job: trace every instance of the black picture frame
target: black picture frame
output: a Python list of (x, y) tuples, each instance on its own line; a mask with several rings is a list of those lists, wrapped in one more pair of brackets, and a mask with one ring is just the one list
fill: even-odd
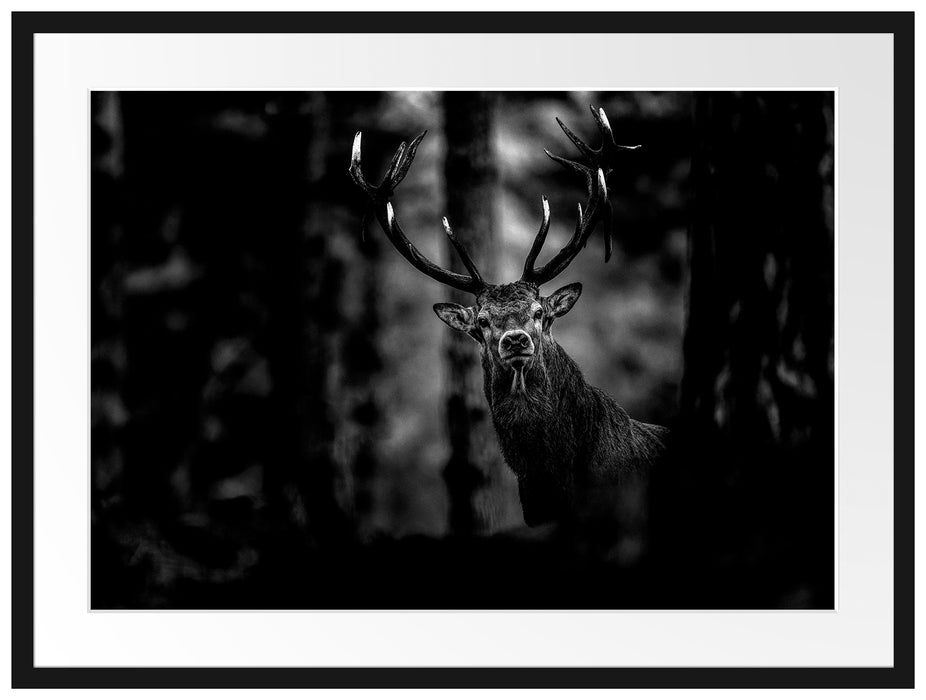
[[(914, 234), (914, 152), (914, 13), (677, 13), (492, 13), (490, 22), (483, 13), (227, 13), (13, 12), (12, 17), (12, 204), (12, 399), (12, 687), (242, 688), (439, 687), (464, 688), (633, 688), (732, 687), (755, 688), (828, 687), (837, 688), (914, 687), (914, 540), (913, 383), (905, 379), (913, 374)], [(518, 32), (715, 33), (884, 33), (893, 35), (894, 87), (894, 513), (894, 666), (889, 668), (256, 668), (59, 668), (35, 667), (33, 649), (34, 598), (33, 593), (33, 329), (33, 43), (36, 33), (268, 33), (387, 32), (391, 31), (419, 33)]]

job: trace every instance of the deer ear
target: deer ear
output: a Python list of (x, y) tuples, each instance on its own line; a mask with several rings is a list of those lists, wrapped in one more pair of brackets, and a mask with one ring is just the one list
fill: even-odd
[(544, 300), (544, 305), (546, 313), (552, 318), (557, 318), (563, 316), (571, 309), (578, 299), (582, 291), (582, 283), (574, 283), (565, 286), (557, 290)]
[(458, 304), (452, 303), (436, 303), (433, 308), (438, 317), (453, 329), (461, 331), (470, 334), (475, 330), (474, 321), (475, 314), (472, 307), (464, 307)]

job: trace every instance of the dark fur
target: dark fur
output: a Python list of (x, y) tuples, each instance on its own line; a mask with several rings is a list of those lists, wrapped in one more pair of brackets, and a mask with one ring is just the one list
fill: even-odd
[[(476, 306), (463, 310), (467, 324), (474, 324), (481, 313), (492, 318), (491, 329), (463, 328), (481, 342), (485, 391), (504, 458), (517, 476), (525, 521), (532, 525), (569, 516), (585, 508), (601, 494), (610, 494), (643, 475), (664, 450), (668, 429), (635, 421), (608, 395), (584, 381), (580, 368), (553, 339), (550, 330), (554, 318), (567, 312), (578, 296), (578, 291), (565, 305), (565, 310), (556, 306), (565, 287), (544, 300), (535, 286), (521, 282), (491, 287), (479, 295)], [(501, 332), (520, 328), (531, 334), (536, 348), (533, 360), (524, 370), (524, 390), (512, 393), (513, 369), (500, 359), (496, 345)], [(543, 305), (544, 314), (541, 327), (532, 326), (537, 301)]]

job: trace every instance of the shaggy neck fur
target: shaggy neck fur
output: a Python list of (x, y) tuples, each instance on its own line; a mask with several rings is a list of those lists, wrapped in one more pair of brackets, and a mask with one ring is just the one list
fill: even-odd
[(635, 421), (607, 394), (586, 383), (578, 366), (546, 331), (540, 344), (539, 354), (520, 378), (515, 371), (494, 361), (487, 351), (483, 351), (484, 387), (503, 456), (518, 478), (520, 496), (526, 522), (531, 525), (561, 518), (582, 509), (588, 497), (607, 492), (649, 468), (664, 450), (668, 432), (665, 428)]
[(584, 447), (588, 443), (590, 426), (595, 426), (602, 418), (595, 391), (585, 381), (577, 365), (546, 331), (540, 345), (539, 355), (521, 374), (492, 360), (488, 353), (483, 354), (484, 386), (503, 456), (518, 477), (522, 503), (527, 522), (538, 522), (556, 517), (569, 509), (576, 488), (577, 466), (587, 460)]

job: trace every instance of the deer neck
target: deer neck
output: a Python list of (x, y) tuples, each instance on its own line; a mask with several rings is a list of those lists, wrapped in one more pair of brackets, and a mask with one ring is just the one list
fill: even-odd
[(497, 365), (484, 355), (483, 362), (486, 395), (503, 451), (509, 464), (518, 471), (517, 465), (511, 463), (521, 455), (536, 455), (544, 450), (553, 449), (560, 438), (565, 416), (573, 415), (589, 389), (577, 365), (553, 339), (547, 336), (542, 344), (540, 356), (524, 372), (523, 377), (517, 377), (511, 369)]

